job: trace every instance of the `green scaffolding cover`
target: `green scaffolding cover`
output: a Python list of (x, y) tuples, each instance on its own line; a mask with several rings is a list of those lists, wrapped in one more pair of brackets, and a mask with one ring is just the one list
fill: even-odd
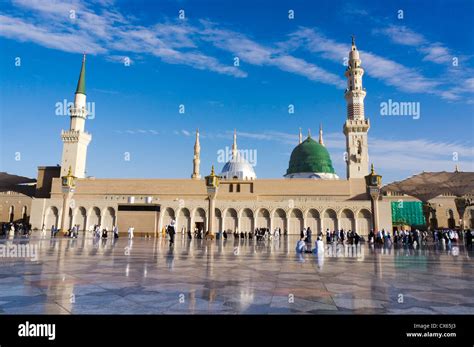
[(414, 202), (399, 201), (391, 203), (392, 219), (392, 224), (401, 224), (401, 223), (412, 226), (421, 225), (425, 225), (425, 218), (423, 214), (422, 203), (414, 201)]

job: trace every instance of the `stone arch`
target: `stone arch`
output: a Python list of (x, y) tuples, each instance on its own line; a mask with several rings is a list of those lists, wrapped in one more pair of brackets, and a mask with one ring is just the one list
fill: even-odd
[(215, 207), (214, 216), (214, 224), (217, 232), (223, 231), (223, 226), (222, 213), (220, 209), (216, 208)]
[(279, 208), (275, 210), (274, 209), (272, 216), (273, 224), (273, 229), (278, 228), (280, 228), (282, 234), (285, 232), (286, 228), (286, 224), (287, 218), (286, 213), (283, 209)]
[(23, 222), (25, 222), (25, 224), (28, 220), (28, 208), (25, 204), (22, 208), (22, 216), (21, 214)]
[(237, 230), (238, 224), (238, 216), (237, 211), (233, 208), (229, 208), (225, 210), (224, 215), (224, 229), (229, 232), (233, 232)]
[(117, 223), (115, 223), (116, 216), (115, 209), (111, 207), (108, 207), (104, 212), (103, 220), (102, 223), (103, 225), (102, 226), (103, 228), (107, 228), (108, 230), (112, 230), (113, 226)]
[(162, 222), (162, 226), (165, 226), (170, 224), (172, 220), (176, 220), (176, 218), (175, 211), (170, 207), (166, 207), (163, 213)]
[(15, 212), (15, 206), (13, 205), (12, 204), (9, 208), (9, 222), (14, 222)]
[(266, 228), (270, 229), (271, 226), (270, 221), (270, 213), (267, 209), (263, 208), (262, 208), (258, 210), (256, 214), (257, 218), (256, 219), (256, 228)]
[(207, 226), (206, 213), (204, 209), (200, 207), (194, 211), (194, 213), (193, 220), (195, 224), (196, 227), (201, 228), (202, 228), (202, 231), (205, 232), (207, 231)]
[(355, 227), (355, 223), (354, 212), (353, 211), (347, 208), (343, 209), (340, 213), (339, 220), (339, 229), (343, 229), (346, 231), (350, 230), (354, 231), (356, 226)]
[(88, 221), (89, 225), (89, 228), (95, 225), (100, 225), (101, 221), (101, 212), (99, 208), (97, 207), (93, 207), (90, 211)]
[(53, 225), (56, 229), (58, 226), (59, 216), (59, 212), (58, 208), (54, 206), (50, 206), (46, 212), (45, 223), (46, 228), (50, 229)]
[(181, 208), (178, 213), (178, 218), (177, 222), (179, 230), (180, 232), (183, 227), (184, 227), (186, 232), (189, 231), (194, 232), (191, 228), (191, 217), (189, 209), (185, 208)]
[(467, 215), (469, 219), (469, 222), (466, 224), (470, 227), (468, 228), (474, 229), (474, 208), (469, 208)]
[(338, 228), (337, 218), (337, 214), (334, 210), (329, 208), (324, 211), (322, 215), (323, 217), (322, 222), (323, 220), (323, 226), (325, 232), (328, 228), (331, 231), (337, 230)]
[(77, 210), (76, 208), (75, 219), (74, 217), (75, 224), (79, 225), (79, 229), (80, 231), (84, 231), (86, 229), (87, 223), (87, 213), (85, 208), (81, 206)]
[(357, 232), (361, 235), (368, 235), (368, 234), (372, 228), (372, 217), (371, 212), (367, 209), (362, 209), (358, 212), (357, 217)]
[(68, 229), (72, 229), (74, 220), (74, 216), (73, 209), (70, 207), (69, 206), (67, 218), (65, 223), (68, 227)]
[(307, 211), (306, 216), (306, 226), (312, 228), (310, 229), (314, 232), (312, 233), (318, 233), (322, 231), (321, 228), (321, 220), (319, 211), (313, 208)]
[(239, 230), (243, 232), (249, 232), (254, 230), (254, 214), (252, 210), (248, 208), (244, 208), (241, 212), (240, 217)]
[(300, 234), (300, 233), (303, 229), (305, 227), (304, 222), (303, 214), (301, 210), (296, 208), (294, 208), (290, 211), (289, 216), (289, 234)]
[(448, 228), (453, 229), (454, 229), (456, 224), (454, 212), (452, 209), (448, 209), (447, 213), (448, 217), (447, 221), (448, 227)]

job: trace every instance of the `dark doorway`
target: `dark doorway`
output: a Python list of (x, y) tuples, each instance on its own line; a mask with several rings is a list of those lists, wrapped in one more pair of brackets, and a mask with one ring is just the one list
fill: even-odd
[(195, 222), (195, 226), (198, 230), (203, 231), (204, 231), (204, 222)]

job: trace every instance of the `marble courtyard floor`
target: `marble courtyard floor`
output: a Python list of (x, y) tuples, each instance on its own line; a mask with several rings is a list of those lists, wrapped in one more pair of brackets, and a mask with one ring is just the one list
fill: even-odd
[[(297, 239), (293, 237), (270, 241), (241, 240), (189, 241), (179, 235), (175, 246), (170, 250), (167, 240), (136, 238), (131, 242), (125, 238), (95, 241), (91, 238), (42, 240), (34, 237), (28, 241), (0, 239), (4, 253), (0, 260), (0, 314), (375, 314), (474, 314), (474, 253), (461, 246), (443, 249), (432, 244), (418, 250), (411, 248), (371, 249), (366, 243), (359, 249), (328, 249), (323, 257), (310, 254), (296, 255), (294, 249)], [(27, 256), (19, 257), (20, 244), (27, 245)], [(15, 258), (14, 249), (18, 251)]]

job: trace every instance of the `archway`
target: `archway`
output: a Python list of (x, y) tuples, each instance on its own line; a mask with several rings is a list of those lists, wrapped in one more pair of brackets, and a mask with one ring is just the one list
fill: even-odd
[(178, 217), (178, 222), (177, 220), (179, 231), (184, 227), (186, 232), (191, 230), (191, 224), (190, 211), (186, 208), (182, 208), (179, 210)]
[(300, 234), (304, 227), (304, 222), (303, 215), (301, 210), (295, 208), (291, 210), (290, 217), (289, 234)]
[(24, 223), (27, 223), (28, 221), (28, 210), (27, 206), (23, 206), (22, 211), (22, 219)]
[(253, 211), (248, 208), (246, 208), (242, 211), (239, 229), (242, 232), (249, 232), (254, 230), (254, 222)]
[(317, 233), (321, 232), (321, 223), (320, 216), (319, 212), (315, 209), (311, 209), (307, 212), (306, 225), (308, 227), (310, 227), (313, 232), (313, 233)]
[(100, 225), (101, 221), (101, 212), (99, 208), (97, 207), (93, 207), (90, 213), (89, 222), (89, 228), (95, 225)]
[(54, 206), (51, 206), (47, 211), (45, 221), (45, 227), (49, 229), (53, 227), (53, 225), (56, 229), (58, 226), (59, 215), (58, 208)]
[(328, 228), (331, 231), (337, 230), (338, 227), (337, 222), (337, 216), (336, 212), (332, 209), (326, 209), (328, 210), (324, 211), (323, 218), (323, 227), (325, 232)]
[(199, 208), (195, 210), (194, 217), (194, 221), (195, 227), (196, 227), (204, 232), (208, 231), (207, 230), (207, 227), (206, 214), (203, 208)]
[(170, 224), (172, 220), (175, 220), (175, 213), (173, 209), (169, 207), (164, 210), (162, 221), (162, 227)]
[(270, 229), (270, 214), (268, 210), (263, 208), (261, 209), (259, 209), (257, 215), (256, 227), (259, 228), (265, 228)]
[(105, 211), (104, 213), (102, 225), (103, 228), (107, 228), (108, 230), (112, 230), (112, 229), (115, 224), (115, 217), (116, 219), (115, 213), (115, 209), (111, 207), (108, 207)]
[(87, 215), (86, 210), (84, 207), (80, 207), (76, 210), (75, 219), (74, 217), (75, 224), (79, 225), (79, 229), (80, 231), (84, 231), (86, 229), (87, 221)]
[(223, 230), (222, 219), (222, 215), (221, 211), (217, 208), (215, 208), (214, 216), (214, 220), (215, 230), (216, 231), (218, 232)]
[(273, 214), (273, 229), (280, 228), (282, 234), (285, 232), (286, 228), (286, 212), (282, 209), (276, 209)]
[(469, 224), (471, 229), (473, 229), (474, 227), (474, 209), (471, 208), (469, 211), (471, 213), (467, 214), (470, 216), (469, 222), (470, 220)]
[(372, 228), (372, 218), (371, 213), (368, 209), (363, 209), (358, 212), (357, 219), (357, 231), (359, 235), (368, 235), (370, 231)]
[(229, 232), (233, 232), (237, 230), (237, 222), (238, 224), (237, 217), (237, 212), (234, 208), (230, 208), (225, 211), (224, 220), (224, 229)]
[(355, 223), (354, 214), (352, 210), (348, 209), (344, 209), (341, 213), (339, 223), (339, 229), (343, 229), (346, 231), (350, 230), (354, 231), (355, 229)]
[(11, 207), (10, 205), (9, 212), (9, 221), (10, 223), (15, 221), (14, 220), (15, 207), (12, 205)]
[(447, 219), (448, 224), (448, 228), (453, 229), (454, 229), (456, 224), (454, 216), (454, 213), (452, 209), (449, 209), (448, 212), (448, 221)]
[(73, 212), (72, 208), (69, 208), (68, 211), (68, 216), (67, 220), (65, 224), (67, 225), (69, 229), (72, 229), (73, 225), (74, 218), (73, 217)]

